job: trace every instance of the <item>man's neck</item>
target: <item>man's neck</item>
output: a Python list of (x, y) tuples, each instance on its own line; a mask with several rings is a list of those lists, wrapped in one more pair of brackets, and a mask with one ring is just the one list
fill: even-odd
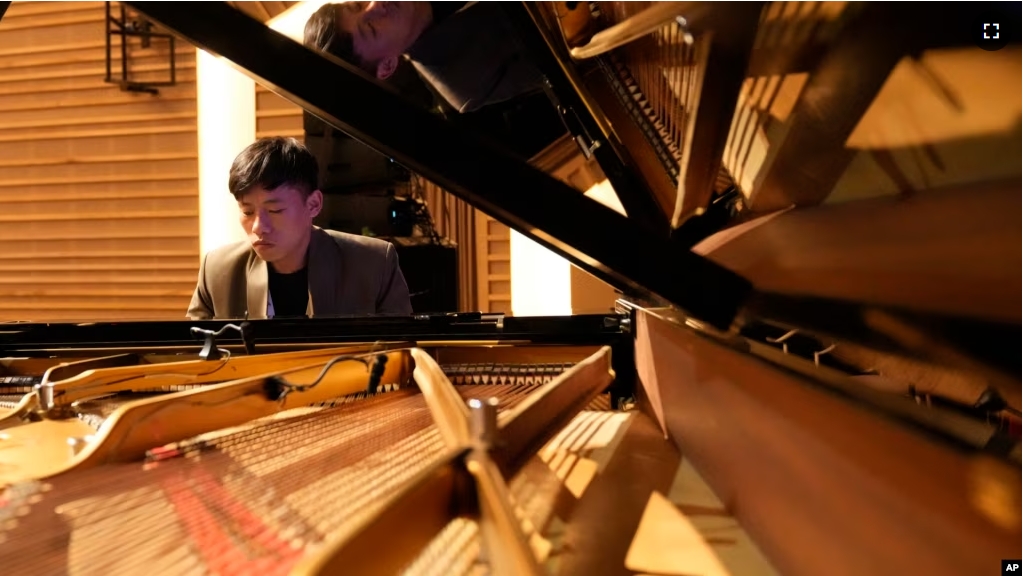
[(306, 266), (308, 249), (310, 242), (310, 235), (307, 235), (305, 239), (294, 252), (276, 261), (268, 263), (278, 274), (290, 274), (298, 271), (302, 269)]

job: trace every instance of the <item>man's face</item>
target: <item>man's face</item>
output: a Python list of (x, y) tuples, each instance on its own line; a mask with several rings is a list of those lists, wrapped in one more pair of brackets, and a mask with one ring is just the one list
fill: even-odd
[(318, 190), (307, 196), (298, 188), (285, 183), (270, 192), (257, 185), (238, 199), (241, 223), (250, 243), (260, 258), (270, 263), (295, 260), (300, 261), (305, 258), (305, 251), (313, 221), (322, 208), (322, 194)]
[(428, 2), (346, 2), (339, 5), (338, 21), (340, 29), (352, 35), (354, 52), (368, 63), (375, 64), (386, 59), (399, 57), (413, 44), (430, 20), (431, 10)]

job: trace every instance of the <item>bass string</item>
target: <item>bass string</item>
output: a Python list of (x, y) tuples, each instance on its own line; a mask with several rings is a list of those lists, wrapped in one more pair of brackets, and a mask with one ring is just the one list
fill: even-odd
[[(278, 502), (294, 496), (304, 485), (312, 485), (323, 497), (321, 518), (342, 515), (343, 509), (329, 496), (347, 493), (351, 501), (358, 491), (350, 488), (363, 482), (373, 473), (399, 482), (427, 464), (429, 453), (435, 456), (444, 450), (420, 395), (408, 396), (419, 401), (419, 418), (405, 426), (402, 422), (414, 410), (403, 409), (394, 402), (382, 406), (383, 395), (325, 409), (315, 414), (268, 423), (214, 441), (214, 452), (184, 450), (185, 457), (160, 464), (165, 472), (154, 474), (159, 468), (148, 467), (140, 474), (138, 465), (126, 465), (76, 474), (74, 482), (57, 482), (46, 500), (49, 505), (58, 502), (92, 504), (77, 507), (79, 521), (68, 524), (67, 517), (77, 510), (72, 506), (59, 507), (62, 513), (48, 530), (55, 537), (64, 537), (77, 526), (97, 524), (97, 518), (107, 515), (111, 521), (130, 510), (167, 502), (166, 491), (146, 490), (161, 476), (171, 475), (177, 468), (199, 470), (211, 475), (234, 493), (237, 503), (259, 503), (261, 493), (264, 509), (261, 514), (274, 516), (265, 494), (279, 494)], [(502, 409), (509, 409), (536, 387), (535, 386), (457, 386), (464, 398), (494, 396), (500, 398)], [(338, 530), (327, 525), (312, 527), (293, 520), (283, 530), (294, 533), (296, 545), (301, 547), (322, 539), (324, 530)], [(7, 532), (6, 550), (22, 549), (26, 539), (39, 542), (41, 534), (37, 526), (36, 530)], [(405, 449), (392, 454), (395, 441), (401, 441), (404, 432), (405, 439), (420, 433)], [(379, 466), (367, 468), (362, 465), (374, 455), (391, 457), (377, 458)], [(178, 560), (192, 566), (198, 560), (191, 554)], [(401, 462), (419, 463), (400, 475)], [(249, 470), (274, 469), (255, 479)], [(363, 469), (362, 474), (344, 473), (356, 466)], [(46, 515), (45, 507), (33, 506), (39, 513)], [(54, 559), (58, 566), (67, 560)], [(104, 503), (97, 512), (98, 501)]]
[[(46, 531), (42, 533), (38, 522), (31, 522), (6, 542), (0, 556), (5, 556), (4, 565), (31, 557), (18, 552), (34, 539), (44, 542), (66, 537), (74, 529), (79, 542), (119, 541), (124, 546), (134, 545), (136, 558), (144, 560), (149, 554), (138, 554), (139, 549), (150, 547), (144, 542), (136, 542), (129, 532), (134, 529), (116, 521), (138, 509), (162, 509), (164, 517), (169, 510), (166, 489), (153, 488), (171, 480), (193, 477), (201, 470), (232, 494), (239, 506), (254, 503), (255, 507), (277, 505), (306, 487), (323, 494), (314, 505), (343, 519), (352, 512), (344, 502), (359, 496), (359, 488), (352, 489), (352, 483), (373, 487), (373, 477), (380, 487), (394, 486), (387, 482), (384, 468), (406, 463), (419, 470), (431, 454), (439, 454), (444, 447), (437, 436), (434, 451), (412, 443), (413, 453), (386, 449), (396, 436), (388, 430), (401, 430), (401, 415), (378, 419), (379, 410), (368, 410), (367, 419), (351, 418), (358, 411), (352, 410), (352, 414), (319, 413), (303, 419), (318, 426), (303, 426), (302, 435), (345, 433), (376, 419), (375, 434), (367, 438), (372, 452), (390, 457), (370, 467), (346, 457), (341, 450), (335, 450), (334, 457), (350, 467), (357, 463), (363, 468), (349, 478), (331, 478), (306, 465), (308, 458), (299, 458), (269, 482), (246, 471), (261, 461), (280, 459), (283, 452), (302, 452), (304, 447), (275, 438), (271, 431), (281, 422), (270, 423), (263, 434), (241, 433), (250, 437), (248, 443), (238, 442), (233, 449), (200, 453), (163, 462), (140, 471), (138, 465), (126, 465), (84, 472), (62, 482), (56, 481), (44, 501), (34, 506), (42, 516), (52, 516)], [(417, 432), (430, 425), (429, 416), (421, 397), (413, 397), (420, 406), (388, 407), (391, 412), (418, 412), (426, 418), (418, 418)], [(89, 534), (90, 526), (106, 527), (105, 533)], [(158, 563), (162, 551), (154, 549), (149, 561)], [(207, 526), (208, 531), (223, 531), (221, 526)], [(275, 502), (267, 502), (266, 494), (276, 495)], [(262, 448), (277, 448), (259, 456)], [(249, 453), (237, 451), (247, 444)], [(272, 517), (274, 513), (263, 510), (262, 515)], [(304, 453), (313, 455), (316, 451), (305, 448)], [(77, 551), (92, 558), (87, 549)], [(342, 424), (329, 427), (328, 421)]]

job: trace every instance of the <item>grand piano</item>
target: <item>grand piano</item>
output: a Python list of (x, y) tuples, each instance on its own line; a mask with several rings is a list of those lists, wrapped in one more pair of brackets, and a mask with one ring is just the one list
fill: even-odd
[[(613, 210), (554, 177), (543, 157), (524, 157), (469, 123), (443, 119), (331, 56), (302, 47), (226, 3), (126, 2), (164, 30), (230, 63), (279, 95), (442, 187), (617, 289), (621, 297), (608, 313), (548, 318), (469, 313), (357, 318), (5, 324), (0, 336), (0, 563), (4, 574), (384, 574), (992, 574), (1021, 555), (1019, 311), (1019, 5), (992, 3), (505, 3), (502, 7), (523, 48), (546, 78), (546, 96), (563, 122), (566, 135), (549, 149), (579, 159), (607, 178), (623, 208)], [(978, 38), (979, 22), (1007, 21), (999, 46)], [(974, 86), (980, 72), (1005, 80)]]

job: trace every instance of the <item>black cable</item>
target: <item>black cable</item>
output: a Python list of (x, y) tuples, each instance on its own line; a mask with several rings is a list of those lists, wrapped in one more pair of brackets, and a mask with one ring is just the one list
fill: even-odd
[(365, 365), (370, 373), (367, 388), (368, 393), (375, 394), (383, 375), (388, 359), (386, 354), (376, 355), (372, 367), (366, 357), (373, 355), (371, 354), (363, 355), (341, 355), (330, 360), (323, 368), (319, 374), (312, 382), (305, 384), (298, 384), (289, 382), (282, 376), (272, 376), (266, 379), (265, 388), (268, 397), (274, 400), (282, 400), (289, 392), (304, 392), (318, 385), (333, 366), (342, 362), (352, 361), (359, 362)]

